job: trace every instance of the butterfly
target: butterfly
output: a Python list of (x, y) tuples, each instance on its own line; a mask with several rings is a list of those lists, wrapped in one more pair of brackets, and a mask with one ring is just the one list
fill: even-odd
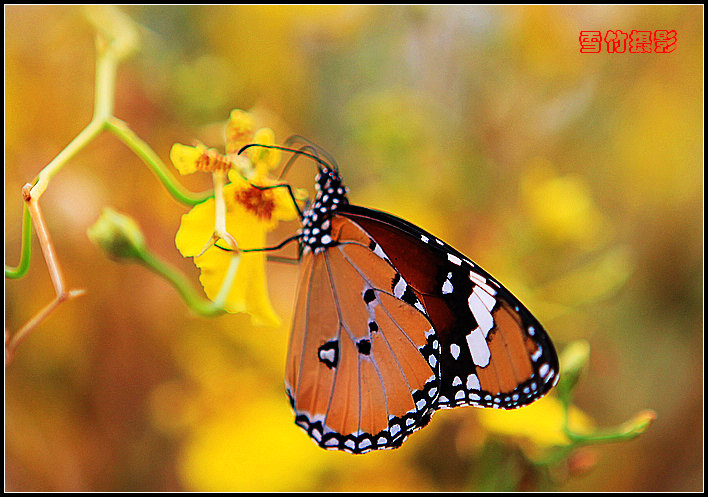
[(286, 392), (295, 415), (295, 422), (322, 448), (360, 454), (374, 450), (398, 448), (412, 433), (427, 425), (435, 411), (462, 406), (513, 409), (525, 406), (544, 396), (559, 380), (559, 366), (555, 349), (546, 331), (526, 307), (492, 276), (451, 246), (417, 226), (388, 213), (351, 204), (335, 161), (321, 159), (311, 143), (296, 151), (317, 161), (316, 198), (301, 214), (302, 227), (296, 236), (300, 249), (300, 274), (285, 373)]

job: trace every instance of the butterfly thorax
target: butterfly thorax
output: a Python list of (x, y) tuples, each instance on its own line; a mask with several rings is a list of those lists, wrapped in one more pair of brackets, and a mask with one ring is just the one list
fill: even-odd
[(347, 193), (347, 188), (343, 186), (341, 177), (335, 169), (322, 168), (316, 179), (317, 194), (313, 203), (303, 214), (301, 236), (301, 240), (304, 246), (310, 248), (313, 252), (317, 252), (325, 248), (336, 244), (331, 235), (331, 218), (334, 212), (342, 205), (348, 204)]

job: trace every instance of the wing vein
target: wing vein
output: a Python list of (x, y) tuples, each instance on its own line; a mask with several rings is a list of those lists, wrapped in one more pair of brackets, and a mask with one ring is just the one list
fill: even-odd
[[(337, 332), (337, 339), (341, 351), (342, 350), (341, 341), (341, 330), (344, 328), (347, 333), (352, 339), (350, 331), (346, 328), (346, 324), (343, 320), (336, 289), (327, 253), (324, 250), (323, 255), (334, 303), (337, 311), (339, 324)], [(325, 413), (324, 420), (325, 426), (329, 414), (340, 368), (339, 365), (335, 369), (331, 388), (329, 398), (327, 409)], [(347, 403), (344, 410), (348, 410), (348, 403), (349, 395), (346, 395)], [(341, 365), (343, 359), (343, 355), (341, 352), (339, 359)], [(346, 388), (349, 388), (348, 383)]]
[(307, 340), (309, 329), (309, 315), (310, 299), (312, 292), (312, 281), (314, 277), (316, 258), (313, 256), (308, 283), (306, 287), (306, 296), (305, 319), (303, 338), (301, 350), (300, 361), (296, 381), (296, 385), (293, 385), (294, 390), (293, 397), (296, 398), (300, 389), (301, 382), (306, 349)]
[[(416, 345), (407, 333), (406, 333), (395, 319), (381, 300), (377, 295), (376, 297), (379, 304), (393, 324), (395, 325), (404, 337), (408, 340), (409, 344), (417, 349)], [(412, 397), (413, 389), (405, 374), (398, 358), (390, 343), (382, 331), (382, 336), (384, 339), (391, 354), (394, 359), (399, 370), (406, 383), (408, 390)], [(340, 250), (344, 258), (373, 289), (373, 284), (359, 268), (344, 252)], [(393, 295), (381, 289), (377, 289), (379, 292), (388, 294), (395, 298)], [(413, 306), (409, 306), (417, 312), (420, 312)], [(385, 391), (385, 383), (384, 385), (384, 393)], [(387, 408), (387, 415), (389, 413)], [(416, 405), (416, 410), (418, 409)]]
[[(342, 251), (342, 254), (344, 258), (371, 287), (374, 288), (373, 284), (353, 261)], [(387, 314), (410, 343), (415, 347), (415, 343), (410, 337), (398, 324), (391, 316), (390, 314), (378, 297), (376, 298), (381, 306), (386, 310)], [(396, 297), (391, 293), (387, 291), (382, 289), (376, 288), (376, 290), (391, 296), (397, 300), (404, 303), (409, 306), (417, 312), (420, 312), (416, 307), (411, 305), (404, 301)]]

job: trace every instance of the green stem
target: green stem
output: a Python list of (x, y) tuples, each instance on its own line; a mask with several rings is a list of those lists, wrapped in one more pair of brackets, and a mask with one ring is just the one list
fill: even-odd
[(104, 124), (113, 113), (117, 64), (118, 63), (111, 50), (105, 46), (101, 39), (97, 37), (97, 54), (95, 84), (94, 109), (94, 120), (100, 121)]
[(140, 261), (147, 267), (170, 282), (176, 289), (190, 309), (201, 315), (208, 316), (213, 316), (225, 313), (224, 309), (217, 304), (202, 298), (196, 293), (189, 279), (173, 266), (159, 258), (149, 250), (146, 249), (140, 252)]
[(568, 437), (573, 443), (582, 445), (595, 444), (610, 442), (619, 442), (633, 439), (645, 431), (644, 427), (635, 426), (623, 427), (615, 429), (602, 430), (598, 430), (594, 433), (590, 434), (583, 434), (575, 433), (566, 426), (564, 431)]
[(98, 48), (97, 52), (95, 86), (94, 114), (90, 123), (39, 173), (37, 181), (31, 191), (31, 197), (38, 200), (46, 189), (52, 177), (77, 153), (93, 140), (106, 128), (107, 122), (113, 111), (117, 62), (111, 51), (106, 49), (101, 49), (101, 41), (97, 40)]
[(62, 167), (77, 153), (98, 136), (104, 128), (104, 122), (100, 120), (94, 119), (44, 168), (39, 172), (36, 183), (31, 190), (31, 198), (38, 199), (46, 189), (52, 177), (57, 174)]
[(22, 233), (21, 252), (20, 261), (16, 267), (5, 265), (5, 276), (8, 278), (15, 279), (23, 277), (29, 269), (31, 256), (31, 243), (32, 223), (30, 214), (27, 206), (25, 203), (23, 210)]
[(220, 290), (214, 301), (214, 305), (221, 307), (223, 306), (233, 285), (234, 280), (240, 261), (240, 256), (232, 254), (226, 274)]
[(210, 191), (198, 193), (194, 193), (181, 186), (174, 176), (170, 173), (168, 168), (155, 152), (151, 149), (149, 145), (141, 139), (128, 127), (126, 123), (112, 116), (106, 122), (106, 129), (111, 132), (138, 156), (150, 169), (173, 197), (184, 204), (192, 206), (201, 203), (212, 196), (214, 192)]

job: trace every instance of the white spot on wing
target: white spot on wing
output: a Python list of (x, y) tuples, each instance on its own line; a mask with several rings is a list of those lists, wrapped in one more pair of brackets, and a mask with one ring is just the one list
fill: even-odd
[(538, 346), (537, 350), (532, 354), (531, 359), (535, 362), (539, 359), (542, 354), (542, 350), (541, 346)]
[(473, 271), (470, 271), (469, 275), (470, 279), (471, 280), (477, 284), (486, 284), (486, 280), (482, 276), (477, 273)]
[(491, 295), (496, 295), (497, 292), (487, 284), (487, 280), (480, 275), (473, 271), (470, 271), (469, 275), (470, 279), (474, 284), (483, 288), (485, 292)]
[(453, 358), (457, 360), (459, 356), (460, 352), (460, 348), (457, 344), (453, 343), (450, 347), (450, 351)]
[(540, 376), (545, 377), (546, 375), (549, 371), (549, 365), (544, 363), (539, 369), (539, 372)]
[(450, 253), (448, 253), (447, 256), (448, 260), (454, 264), (458, 265), (459, 267), (461, 264), (461, 259)]
[(468, 390), (479, 390), (481, 389), (481, 385), (478, 378), (476, 374), (470, 374), (467, 379), (466, 386)]
[(468, 300), (468, 305), (478, 325), (484, 332), (484, 338), (493, 327), (493, 320), (492, 315), (474, 291), (473, 291)]
[(319, 356), (320, 360), (325, 361), (329, 361), (327, 362), (333, 363), (335, 359), (335, 350), (333, 349), (329, 349), (325, 350), (320, 350), (319, 352)]
[(406, 282), (405, 281), (402, 277), (399, 277), (399, 279), (393, 290), (393, 293), (395, 297), (401, 299), (404, 293), (407, 286)]
[(494, 307), (496, 303), (496, 299), (489, 294), (483, 290), (478, 286), (473, 289), (473, 291), (482, 302), (489, 311), (491, 312)]
[(445, 280), (442, 287), (442, 293), (445, 294), (449, 294), (453, 292), (453, 287), (452, 283), (448, 280)]
[(374, 249), (374, 253), (381, 258), (385, 260), (388, 260), (380, 245), (378, 244), (377, 243)]
[(485, 338), (480, 328), (477, 328), (465, 336), (474, 364), (480, 367), (485, 367), (489, 364), (490, 356), (490, 351)]

